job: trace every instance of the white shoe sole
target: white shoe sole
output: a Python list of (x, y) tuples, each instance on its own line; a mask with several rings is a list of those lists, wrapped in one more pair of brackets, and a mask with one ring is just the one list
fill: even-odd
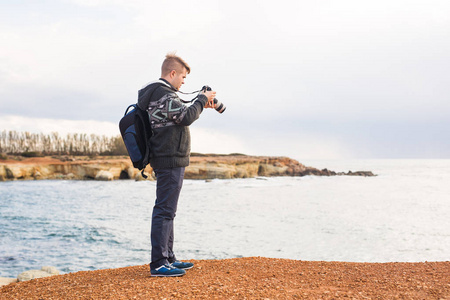
[(175, 274), (171, 275), (159, 274), (151, 274), (151, 277), (177, 277), (185, 275), (186, 274)]

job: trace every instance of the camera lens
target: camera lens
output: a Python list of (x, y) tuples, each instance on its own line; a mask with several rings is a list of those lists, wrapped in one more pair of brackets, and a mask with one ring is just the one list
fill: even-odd
[(226, 106), (215, 98), (214, 97), (215, 110), (219, 112), (219, 113), (223, 113), (226, 109)]

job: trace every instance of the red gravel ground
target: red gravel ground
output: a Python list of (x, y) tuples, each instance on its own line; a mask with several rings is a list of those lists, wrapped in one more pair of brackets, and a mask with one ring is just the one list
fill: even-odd
[(189, 299), (338, 299), (342, 298), (357, 299), (450, 299), (450, 262), (398, 263), (359, 263), (337, 262), (317, 262), (255, 257), (220, 260), (191, 260), (196, 265), (185, 276), (173, 278), (150, 277), (148, 265), (93, 271), (85, 271), (15, 283), (5, 286), (0, 290), (0, 299), (174, 299), (178, 298)]

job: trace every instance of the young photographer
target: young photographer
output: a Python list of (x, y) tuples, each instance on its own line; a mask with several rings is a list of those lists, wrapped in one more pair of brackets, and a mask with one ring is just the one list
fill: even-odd
[(198, 119), (204, 108), (214, 108), (215, 91), (207, 90), (200, 92), (196, 101), (191, 106), (185, 106), (176, 93), (184, 83), (186, 77), (190, 72), (190, 67), (183, 59), (173, 54), (167, 54), (161, 69), (161, 77), (158, 81), (151, 83), (139, 91), (138, 105), (142, 109), (148, 111), (153, 134), (150, 140), (151, 146), (150, 164), (156, 175), (157, 180), (156, 199), (152, 216), (151, 239), (152, 244), (150, 270), (152, 276), (181, 276), (185, 274), (185, 270), (192, 268), (193, 264), (177, 260), (173, 251), (174, 235), (174, 219), (176, 214), (178, 200), (183, 182), (185, 167), (189, 165), (189, 161), (191, 146), (189, 127), (194, 121)]

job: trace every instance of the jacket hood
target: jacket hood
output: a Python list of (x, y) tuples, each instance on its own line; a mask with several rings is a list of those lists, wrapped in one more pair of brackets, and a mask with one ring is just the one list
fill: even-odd
[(161, 86), (165, 86), (171, 89), (173, 89), (173, 87), (168, 83), (164, 80), (161, 79), (150, 83), (146, 86), (140, 90), (138, 92), (138, 100), (137, 105), (143, 110), (147, 110), (151, 97), (154, 91)]

